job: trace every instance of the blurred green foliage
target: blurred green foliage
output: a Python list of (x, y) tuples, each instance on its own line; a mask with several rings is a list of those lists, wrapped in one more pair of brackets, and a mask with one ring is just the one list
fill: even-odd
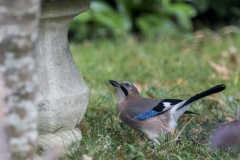
[(152, 38), (167, 35), (173, 35), (179, 32), (186, 32), (191, 31), (195, 28), (199, 28), (199, 24), (203, 26), (210, 26), (221, 23), (225, 25), (228, 24), (236, 23), (240, 16), (240, 0), (147, 0), (91, 0), (90, 5), (90, 9), (86, 12), (74, 18), (70, 26), (69, 33), (69, 40), (80, 41), (88, 38), (92, 38), (98, 36), (112, 36), (117, 37), (127, 33), (132, 33)]

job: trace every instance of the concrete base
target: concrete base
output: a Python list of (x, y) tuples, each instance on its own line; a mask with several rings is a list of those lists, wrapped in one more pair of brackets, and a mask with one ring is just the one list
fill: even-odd
[(57, 132), (53, 134), (48, 134), (40, 135), (38, 141), (39, 144), (44, 148), (48, 147), (49, 146), (63, 146), (65, 147), (72, 143), (72, 142), (80, 140), (82, 138), (81, 131), (77, 129), (74, 129), (70, 130), (62, 132)]

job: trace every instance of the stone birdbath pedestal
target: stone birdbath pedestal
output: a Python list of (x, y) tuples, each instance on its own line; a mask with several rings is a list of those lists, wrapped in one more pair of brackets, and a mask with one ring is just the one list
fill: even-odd
[(70, 51), (67, 36), (69, 24), (73, 17), (89, 9), (89, 0), (41, 0), (41, 17), (39, 29), (39, 40), (37, 46), (37, 56), (36, 54), (37, 66), (38, 82), (37, 99), (39, 116), (38, 120), (39, 132), (39, 144), (45, 146), (54, 146), (52, 145), (66, 146), (72, 142), (81, 139), (81, 134), (80, 130), (76, 129), (76, 125), (80, 122), (86, 110), (88, 102), (88, 95), (89, 91), (75, 64)]

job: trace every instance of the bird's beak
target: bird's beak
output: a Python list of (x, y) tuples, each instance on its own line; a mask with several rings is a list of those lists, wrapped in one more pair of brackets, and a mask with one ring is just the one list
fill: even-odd
[(120, 87), (120, 84), (117, 82), (113, 80), (109, 80), (110, 83), (115, 87)]

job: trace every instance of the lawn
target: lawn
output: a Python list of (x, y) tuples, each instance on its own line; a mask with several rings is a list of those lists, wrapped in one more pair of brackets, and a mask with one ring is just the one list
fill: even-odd
[[(64, 159), (72, 159), (77, 160), (86, 155), (98, 159), (192, 159), (238, 159), (240, 155), (231, 148), (212, 151), (208, 142), (211, 131), (218, 125), (236, 118), (240, 108), (239, 104), (240, 98), (240, 33), (237, 31), (228, 33), (224, 29), (216, 33), (205, 31), (198, 31), (193, 34), (181, 35), (156, 39), (154, 40), (150, 39), (140, 40), (132, 36), (125, 36), (115, 39), (97, 39), (77, 44), (71, 44), (71, 49), (75, 61), (83, 78), (90, 89), (89, 105), (85, 115), (79, 127), (83, 133), (83, 138), (80, 142), (76, 142), (69, 148), (70, 152), (66, 155)], [(160, 138), (161, 146), (153, 147), (151, 140), (141, 133), (133, 130), (121, 122), (117, 117), (116, 108), (117, 96), (113, 87), (108, 82), (109, 79), (116, 80), (124, 80), (135, 84), (142, 96), (155, 99), (168, 98), (173, 98), (184, 99), (215, 85), (220, 84), (225, 84), (228, 88), (219, 94), (213, 95), (198, 101), (193, 104), (190, 110), (199, 113), (199, 116), (193, 115), (187, 115), (182, 117), (176, 130), (172, 133)]]

